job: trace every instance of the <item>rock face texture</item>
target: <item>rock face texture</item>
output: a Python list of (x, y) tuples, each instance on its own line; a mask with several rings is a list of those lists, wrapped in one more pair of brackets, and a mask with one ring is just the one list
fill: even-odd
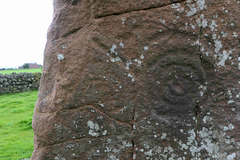
[(34, 140), (35, 145), (32, 160), (143, 160), (174, 159), (178, 160), (201, 159), (226, 159), (231, 160), (240, 159), (240, 68), (240, 43), (239, 38), (240, 30), (240, 0), (234, 0), (140, 0), (136, 1), (116, 0), (75, 0), (71, 1), (63, 0), (54, 0), (54, 18), (48, 33), (48, 40), (45, 51), (45, 59), (38, 99), (35, 109), (33, 121), (33, 127), (35, 135)]

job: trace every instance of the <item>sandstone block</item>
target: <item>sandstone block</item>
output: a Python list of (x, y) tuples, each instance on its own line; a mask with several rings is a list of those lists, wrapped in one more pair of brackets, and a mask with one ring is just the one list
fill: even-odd
[(181, 160), (196, 159), (239, 159), (240, 139), (239, 96), (240, 62), (239, 33), (240, 23), (239, 18), (240, 12), (239, 7), (240, 1), (186, 0), (160, 0), (144, 1), (108, 0), (96, 1), (82, 0), (76, 1), (54, 0), (54, 18), (48, 33), (48, 40), (45, 51), (45, 57), (38, 100), (35, 108), (33, 121), (34, 137), (34, 151), (31, 160), (60, 159), (118, 160), (175, 159)]

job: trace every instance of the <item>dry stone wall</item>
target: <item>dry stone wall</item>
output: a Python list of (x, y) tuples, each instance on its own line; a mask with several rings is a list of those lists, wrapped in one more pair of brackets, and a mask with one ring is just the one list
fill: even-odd
[(11, 93), (22, 92), (30, 90), (37, 90), (39, 86), (40, 81), (41, 73), (21, 73), (17, 74), (15, 73), (11, 73), (13, 74), (8, 74), (4, 75), (0, 74), (0, 95), (3, 94), (7, 93)]
[(167, 160), (236, 160), (240, 159), (240, 43), (239, 39), (240, 33), (240, 0), (71, 0), (54, 0), (54, 18), (48, 33), (48, 41), (46, 46), (42, 79), (33, 119), (34, 139), (34, 150), (31, 160)]

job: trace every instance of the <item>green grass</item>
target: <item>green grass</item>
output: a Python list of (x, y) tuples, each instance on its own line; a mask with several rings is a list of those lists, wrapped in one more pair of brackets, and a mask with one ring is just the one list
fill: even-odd
[(33, 151), (33, 131), (31, 126), (34, 107), (37, 99), (37, 95), (38, 91), (32, 91), (30, 92), (17, 93), (2, 95), (0, 95), (0, 160), (19, 160), (23, 158), (30, 158)]
[(26, 69), (12, 70), (2, 70), (1, 69), (0, 74), (10, 74), (14, 72), (15, 73), (24, 73), (22, 72), (29, 73), (34, 73), (41, 72), (41, 68), (37, 68), (39, 69)]

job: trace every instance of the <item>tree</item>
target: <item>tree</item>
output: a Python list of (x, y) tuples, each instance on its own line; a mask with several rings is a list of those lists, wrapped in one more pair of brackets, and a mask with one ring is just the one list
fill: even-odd
[(29, 68), (29, 64), (25, 63), (23, 66), (24, 69), (28, 69)]

